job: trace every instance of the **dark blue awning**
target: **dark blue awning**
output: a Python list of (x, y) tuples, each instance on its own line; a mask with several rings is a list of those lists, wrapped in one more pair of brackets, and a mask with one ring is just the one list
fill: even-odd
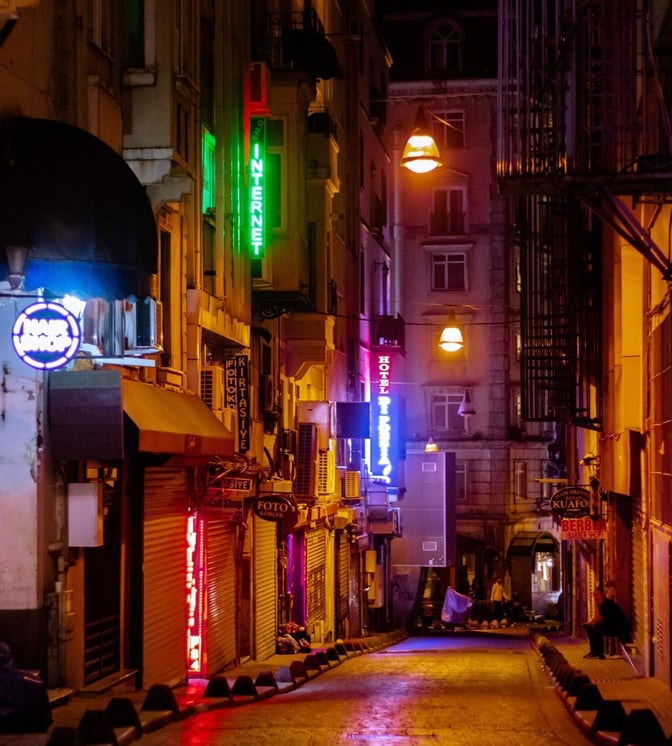
[[(0, 118), (0, 247), (14, 244), (32, 247), (26, 268), (25, 289), (45, 288), (57, 295), (73, 293), (83, 297), (145, 297), (157, 270), (157, 225), (145, 189), (120, 155), (106, 144), (86, 131), (63, 122), (25, 117)], [(8, 274), (5, 252), (0, 250), (0, 281)]]

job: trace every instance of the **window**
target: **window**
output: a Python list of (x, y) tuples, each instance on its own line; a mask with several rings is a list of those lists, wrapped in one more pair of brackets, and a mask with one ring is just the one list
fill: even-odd
[(281, 119), (268, 119), (266, 127), (266, 180), (268, 186), (266, 200), (266, 216), (268, 226), (273, 229), (282, 229), (285, 224), (285, 207), (282, 196), (285, 192), (285, 186), (284, 181), (285, 177), (283, 165), (285, 161), (285, 122)]
[(457, 412), (462, 401), (463, 395), (459, 392), (453, 393), (447, 392), (445, 393), (436, 393), (431, 395), (431, 431), (435, 433), (452, 433), (456, 434), (466, 432), (466, 419)]
[(111, 4), (110, 0), (89, 0), (88, 35), (89, 40), (110, 57), (112, 53), (112, 23)]
[(525, 499), (528, 497), (527, 478), (527, 462), (526, 461), (514, 461), (514, 499)]
[(455, 468), (456, 502), (467, 502), (467, 462), (456, 461)]
[(448, 148), (465, 148), (465, 125), (464, 112), (452, 110), (448, 111), (442, 110), (432, 110), (429, 118), (432, 130), (432, 135), (440, 150)]
[(465, 194), (463, 189), (442, 189), (433, 191), (432, 212), (430, 218), (430, 233), (434, 235), (444, 235), (465, 234)]
[(432, 254), (431, 281), (431, 286), (432, 290), (466, 290), (466, 255), (460, 252), (450, 253), (439, 252)]
[(458, 74), (462, 71), (462, 32), (456, 24), (451, 22), (443, 22), (431, 30), (428, 39), (428, 72), (438, 72)]

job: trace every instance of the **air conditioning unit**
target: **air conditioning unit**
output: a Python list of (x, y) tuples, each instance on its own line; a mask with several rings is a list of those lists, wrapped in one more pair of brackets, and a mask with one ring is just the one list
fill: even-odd
[(200, 397), (207, 405), (211, 410), (224, 410), (224, 369), (220, 366), (213, 366), (206, 366), (202, 368), (200, 376)]
[(344, 475), (343, 486), (344, 497), (347, 499), (356, 499), (361, 497), (360, 484), (360, 471), (346, 471)]
[(297, 417), (299, 422), (310, 423), (314, 423), (319, 425), (319, 448), (322, 450), (328, 450), (331, 446), (331, 439), (335, 437), (335, 416), (334, 405), (328, 401), (299, 401), (297, 405)]
[(319, 426), (314, 423), (299, 423), (298, 430), (298, 442), (296, 460), (296, 497), (303, 497), (316, 498), (316, 483), (317, 471)]
[(137, 347), (146, 348), (162, 349), (163, 333), (163, 312), (161, 303), (151, 298), (146, 298), (145, 300), (136, 304), (136, 323)]
[(336, 475), (335, 450), (329, 450), (325, 451), (320, 451), (318, 455), (317, 488), (317, 494), (321, 496), (332, 495), (336, 492)]

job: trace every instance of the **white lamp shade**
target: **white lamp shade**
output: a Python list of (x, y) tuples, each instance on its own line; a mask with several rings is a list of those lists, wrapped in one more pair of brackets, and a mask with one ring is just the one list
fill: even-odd
[(456, 352), (463, 348), (464, 344), (463, 334), (459, 328), (460, 327), (448, 325), (442, 331), (439, 342), (439, 346), (444, 350), (448, 352)]

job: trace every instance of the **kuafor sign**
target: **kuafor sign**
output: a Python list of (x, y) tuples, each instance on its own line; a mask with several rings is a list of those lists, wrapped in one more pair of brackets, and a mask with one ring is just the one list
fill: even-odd
[(593, 519), (589, 517), (581, 518), (561, 518), (561, 540), (596, 540), (605, 538), (606, 534), (605, 522), (601, 519)]
[(586, 488), (575, 486), (568, 486), (560, 489), (553, 494), (550, 501), (552, 512), (564, 518), (582, 518), (590, 514), (591, 502), (591, 492)]
[(294, 503), (284, 495), (269, 494), (258, 498), (253, 504), (253, 508), (256, 515), (265, 520), (277, 522), (282, 521), (292, 515), (296, 509)]

